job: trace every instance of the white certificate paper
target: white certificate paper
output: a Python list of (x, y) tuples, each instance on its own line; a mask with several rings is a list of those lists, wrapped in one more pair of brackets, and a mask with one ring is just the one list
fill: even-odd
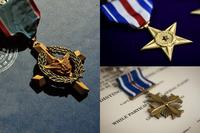
[[(100, 127), (101, 133), (200, 133), (200, 67), (141, 67), (142, 71), (145, 77), (157, 84), (159, 84), (149, 91), (153, 93), (169, 94), (172, 93), (176, 95), (182, 96), (183, 103), (182, 105), (182, 109), (184, 112), (181, 117), (176, 118), (172, 121), (171, 117), (166, 118), (162, 117), (160, 119), (154, 118), (149, 117), (147, 110), (149, 107), (145, 101), (147, 100), (144, 94), (132, 100), (119, 88), (116, 79), (123, 72), (116, 70), (109, 70), (102, 66), (101, 71), (100, 104)], [(135, 68), (123, 68), (130, 70)]]

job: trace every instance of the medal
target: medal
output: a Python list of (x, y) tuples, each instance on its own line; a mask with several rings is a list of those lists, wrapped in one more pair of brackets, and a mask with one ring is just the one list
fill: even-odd
[(177, 24), (175, 23), (173, 24), (165, 30), (159, 30), (155, 28), (149, 26), (150, 19), (153, 8), (153, 4), (151, 0), (117, 0), (108, 3), (101, 6), (101, 8), (106, 17), (111, 21), (117, 23), (123, 24), (127, 24), (136, 29), (143, 29), (145, 28), (149, 30), (153, 37), (153, 40), (143, 47), (142, 50), (151, 49), (161, 48), (167, 56), (171, 62), (172, 58), (172, 57), (174, 46), (190, 43), (193, 41), (180, 37), (176, 35), (176, 28)]
[(191, 14), (198, 15), (200, 15), (200, 9), (199, 9), (192, 11)]
[(193, 42), (189, 40), (178, 36), (176, 34), (176, 26), (177, 24), (175, 23), (173, 24), (165, 30), (163, 31), (161, 31), (155, 28), (149, 26), (147, 27), (150, 32), (154, 38), (152, 41), (151, 41), (141, 49), (143, 50), (148, 49), (161, 48), (167, 56), (171, 62), (172, 58), (173, 50), (175, 46), (185, 44)]
[(60, 87), (61, 86), (65, 87), (66, 86), (72, 86), (78, 93), (83, 94), (87, 93), (89, 90), (85, 84), (79, 80), (82, 76), (84, 69), (83, 65), (86, 58), (79, 50), (73, 51), (66, 48), (54, 46), (48, 47), (43, 43), (36, 40), (36, 33), (37, 29), (40, 19), (41, 15), (39, 10), (33, 0), (0, 0), (0, 28), (3, 32), (6, 37), (15, 36), (16, 34), (20, 34), (24, 36), (29, 39), (32, 49), (37, 52), (38, 56), (37, 64), (40, 70), (40, 72), (33, 77), (32, 82), (38, 87), (43, 87), (46, 85), (51, 85)]
[(191, 14), (193, 14), (200, 15), (200, 9), (199, 9), (192, 11)]
[(151, 117), (154, 117), (158, 119), (162, 116), (166, 118), (169, 116), (173, 119), (177, 118), (175, 117), (180, 117), (183, 112), (184, 111), (180, 109), (181, 107), (182, 101), (180, 97), (172, 94), (168, 96), (159, 94), (160, 93), (154, 94), (153, 94), (148, 91), (157, 85), (144, 77), (139, 68), (136, 69), (130, 72), (119, 77), (117, 80), (119, 83), (121, 89), (130, 96), (130, 97), (135, 98), (141, 95), (142, 94), (146, 94), (147, 98), (148, 98), (147, 102), (149, 103), (149, 107), (148, 111)]

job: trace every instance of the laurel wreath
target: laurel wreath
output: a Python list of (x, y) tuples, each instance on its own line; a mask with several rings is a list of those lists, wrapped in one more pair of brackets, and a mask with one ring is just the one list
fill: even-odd
[(57, 55), (65, 55), (67, 52), (70, 56), (69, 60), (72, 62), (72, 68), (73, 66), (72, 72), (72, 76), (68, 77), (69, 76), (61, 76), (55, 73), (49, 69), (47, 69), (43, 66), (47, 65), (47, 61), (46, 54), (42, 52), (40, 54), (39, 52), (38, 61), (38, 65), (40, 69), (44, 74), (45, 75), (51, 80), (58, 83), (68, 83), (72, 84), (75, 81), (82, 77), (82, 72), (83, 74), (84, 70), (83, 64), (80, 58), (75, 55), (74, 52), (66, 48), (54, 46), (50, 47), (47, 47), (49, 53), (53, 55), (59, 54)]

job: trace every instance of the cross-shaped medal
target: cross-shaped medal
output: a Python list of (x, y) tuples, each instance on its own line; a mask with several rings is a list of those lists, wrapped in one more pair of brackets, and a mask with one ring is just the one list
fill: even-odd
[[(78, 93), (82, 94), (86, 93), (90, 90), (89, 89), (83, 82), (78, 79), (82, 77), (82, 73), (84, 72), (83, 64), (85, 59), (86, 59), (84, 55), (80, 53), (80, 51), (79, 50), (75, 51), (74, 52), (65, 48), (59, 47), (47, 47), (42, 43), (35, 40), (34, 39), (33, 47), (38, 53), (38, 65), (40, 69), (43, 74), (38, 74), (33, 77), (33, 81), (38, 85), (36, 86), (42, 87), (47, 84), (47, 80), (51, 80), (55, 83), (72, 85), (72, 86)], [(57, 56), (61, 56), (62, 57), (57, 57)]]

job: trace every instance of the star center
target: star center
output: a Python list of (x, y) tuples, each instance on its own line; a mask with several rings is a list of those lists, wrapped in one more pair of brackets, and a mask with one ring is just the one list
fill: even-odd
[(173, 44), (175, 39), (175, 35), (172, 33), (168, 31), (164, 31), (157, 33), (157, 35), (155, 37), (155, 42), (159, 45), (163, 47), (172, 46), (172, 44)]
[(163, 39), (161, 39), (167, 42), (168, 38), (169, 40), (168, 36), (163, 36)]

